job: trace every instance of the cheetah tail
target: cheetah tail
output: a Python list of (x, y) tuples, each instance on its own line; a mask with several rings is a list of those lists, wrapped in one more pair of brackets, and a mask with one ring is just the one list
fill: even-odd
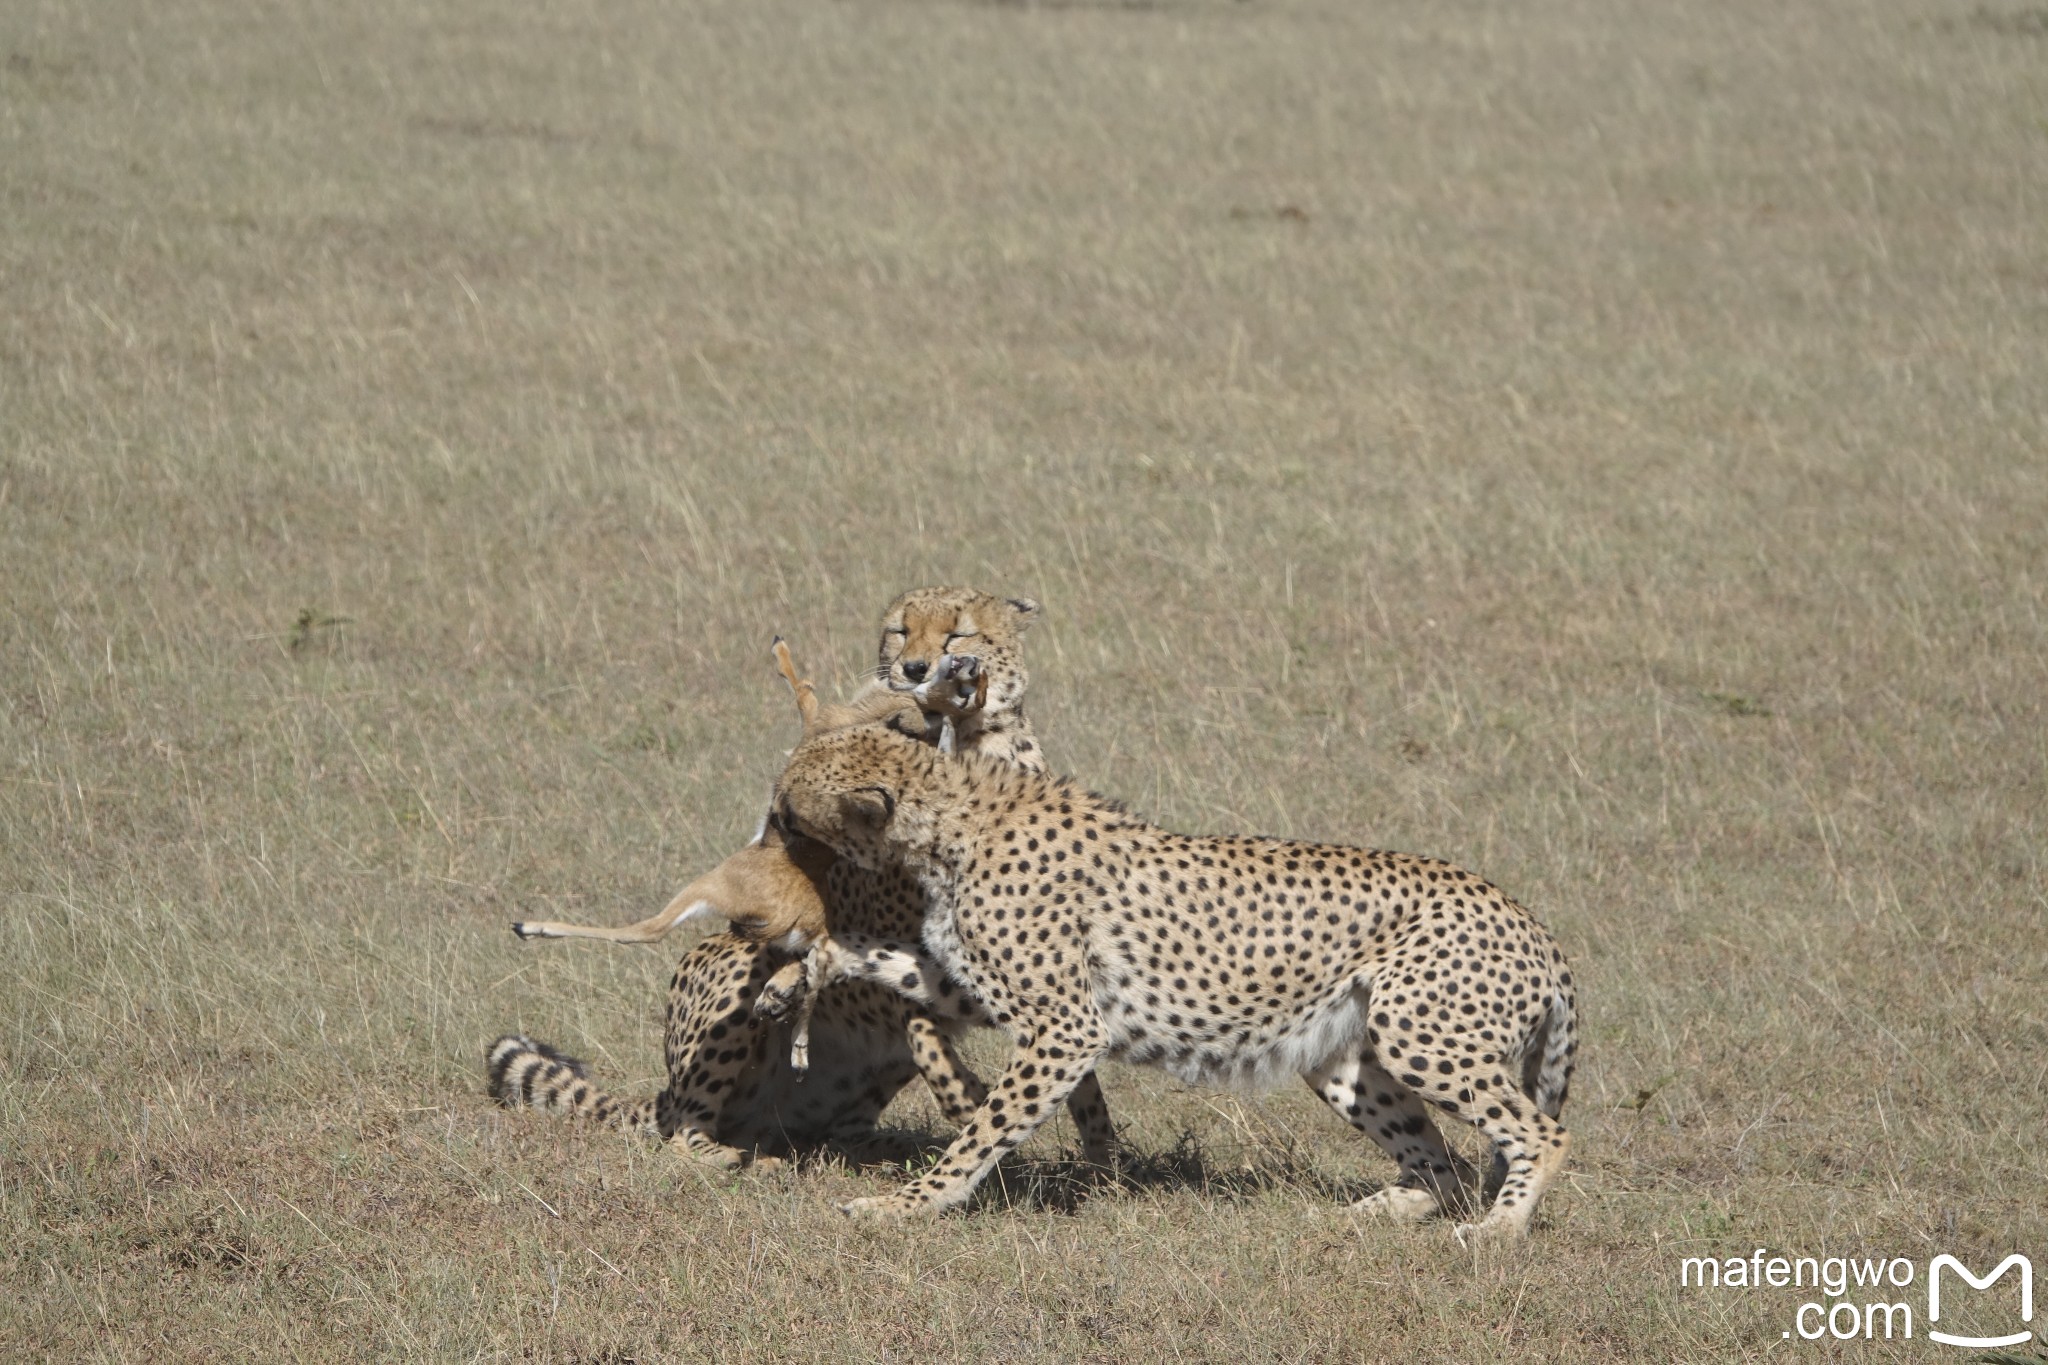
[(542, 1043), (515, 1034), (495, 1039), (486, 1052), (487, 1088), (492, 1099), (508, 1108), (525, 1107), (586, 1118), (603, 1126), (628, 1132), (657, 1130), (654, 1101), (625, 1102), (600, 1090), (586, 1079), (584, 1063)]
[(1577, 1039), (1574, 1001), (1569, 990), (1559, 990), (1552, 995), (1540, 1039), (1540, 1061), (1534, 1069), (1533, 1083), (1529, 1088), (1531, 1096), (1539, 1109), (1554, 1120), (1559, 1117), (1567, 1097), (1574, 1067)]

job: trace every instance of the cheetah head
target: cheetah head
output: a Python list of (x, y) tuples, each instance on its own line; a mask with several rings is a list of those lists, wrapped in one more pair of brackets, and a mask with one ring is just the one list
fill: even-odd
[(1029, 681), (1021, 660), (1021, 637), (1038, 615), (1040, 606), (1030, 598), (1000, 598), (971, 589), (936, 587), (910, 590), (895, 600), (885, 613), (876, 676), (894, 691), (909, 692), (926, 683), (949, 657), (973, 656), (986, 683), (982, 709), (999, 712), (1013, 709), (1020, 702)]
[(788, 837), (817, 841), (858, 866), (877, 871), (930, 848), (934, 823), (921, 797), (940, 764), (948, 762), (929, 747), (881, 726), (864, 726), (821, 734), (804, 740), (794, 749), (775, 789), (772, 822)]

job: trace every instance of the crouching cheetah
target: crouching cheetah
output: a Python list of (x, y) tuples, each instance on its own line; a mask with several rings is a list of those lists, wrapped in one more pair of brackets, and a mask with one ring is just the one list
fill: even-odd
[(959, 980), (1017, 1044), (1007, 1072), (934, 1169), (891, 1195), (843, 1205), (850, 1214), (890, 1218), (955, 1206), (1105, 1058), (1157, 1064), (1186, 1080), (1258, 1088), (1297, 1073), (1350, 1124), (1369, 1134), (1401, 1167), (1397, 1180), (1362, 1205), (1404, 1221), (1466, 1206), (1466, 1172), (1432, 1123), (1431, 1106), (1476, 1126), (1496, 1147), (1500, 1189), (1483, 1221), (1457, 1229), (1460, 1240), (1522, 1234), (1569, 1146), (1559, 1121), (1576, 1049), (1572, 977), (1556, 941), (1520, 906), (1484, 880), (1437, 859), (1265, 838), (1181, 836), (1154, 827), (1064, 780), (964, 755), (951, 760), (872, 726), (809, 739), (797, 748), (778, 784), (774, 819), (787, 831), (826, 843), (846, 861), (915, 882), (929, 907), (920, 933), (929, 961), (839, 932), (842, 972), (929, 997), (932, 967)]
[[(709, 936), (684, 953), (669, 988), (664, 1035), (667, 1086), (656, 1099), (629, 1102), (591, 1082), (580, 1063), (524, 1036), (501, 1037), (487, 1049), (488, 1090), (500, 1103), (586, 1117), (619, 1129), (654, 1132), (680, 1151), (717, 1165), (774, 1164), (773, 1153), (830, 1145), (868, 1153), (882, 1111), (905, 1084), (922, 1074), (949, 1123), (964, 1124), (986, 1097), (985, 1087), (954, 1051), (953, 1040), (974, 1011), (949, 1010), (939, 1019), (886, 986), (851, 981), (819, 992), (809, 1024), (809, 1068), (792, 1067), (793, 1022), (755, 1013), (770, 979), (790, 964), (789, 946), (730, 932)], [(913, 693), (946, 668), (948, 656), (972, 655), (979, 661), (977, 709), (953, 720), (955, 746), (1000, 766), (1043, 767), (1042, 753), (1022, 706), (1027, 680), (1020, 639), (1040, 611), (1036, 602), (957, 588), (924, 588), (899, 596), (884, 615), (875, 679), (894, 692)], [(899, 869), (873, 873), (840, 859), (821, 870), (816, 880), (832, 927), (895, 941), (915, 941), (927, 913), (921, 890)], [(1092, 1077), (1067, 1099), (1089, 1164), (1109, 1165), (1115, 1144), (1108, 1110)], [(941, 1000), (960, 992), (942, 980), (928, 989)], [(646, 923), (656, 937), (669, 926), (659, 917)]]

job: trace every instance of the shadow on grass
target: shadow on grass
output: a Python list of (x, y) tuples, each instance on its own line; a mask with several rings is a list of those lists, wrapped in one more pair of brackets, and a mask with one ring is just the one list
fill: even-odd
[[(1070, 1151), (1053, 1158), (1011, 1156), (1003, 1161), (977, 1191), (969, 1207), (976, 1210), (1076, 1212), (1087, 1200), (1110, 1192), (1189, 1191), (1206, 1199), (1242, 1203), (1280, 1190), (1345, 1206), (1382, 1188), (1383, 1181), (1337, 1179), (1299, 1159), (1291, 1147), (1276, 1148), (1253, 1159), (1209, 1152), (1192, 1130), (1183, 1130), (1171, 1148), (1149, 1152), (1120, 1147), (1113, 1171), (1089, 1163)], [(909, 1179), (935, 1163), (949, 1142), (930, 1134), (888, 1130), (860, 1148), (813, 1151), (798, 1158), (807, 1165), (830, 1164), (873, 1172), (893, 1168)]]

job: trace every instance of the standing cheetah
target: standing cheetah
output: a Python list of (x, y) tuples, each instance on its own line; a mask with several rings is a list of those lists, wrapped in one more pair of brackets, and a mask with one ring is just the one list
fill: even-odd
[[(664, 1035), (667, 1087), (653, 1100), (629, 1101), (610, 1095), (587, 1079), (581, 1064), (517, 1034), (500, 1038), (487, 1051), (488, 1090), (501, 1103), (584, 1116), (615, 1128), (655, 1131), (677, 1150), (718, 1165), (748, 1165), (761, 1153), (831, 1144), (867, 1151), (879, 1116), (903, 1085), (923, 1074), (948, 1122), (962, 1125), (985, 1099), (986, 1088), (957, 1055), (952, 1042), (970, 1011), (952, 1010), (939, 1019), (882, 985), (852, 981), (820, 992), (811, 1022), (808, 1071), (791, 1067), (792, 1025), (754, 1010), (772, 976), (789, 962), (788, 948), (728, 932), (709, 936), (684, 953), (669, 988)], [(925, 588), (902, 594), (885, 613), (875, 679), (896, 692), (913, 692), (946, 666), (947, 655), (973, 654), (980, 664), (981, 709), (955, 720), (955, 744), (1001, 765), (1042, 768), (1043, 756), (1022, 705), (1027, 683), (1020, 640), (1040, 610), (1029, 598), (1004, 599), (962, 588)], [(926, 910), (921, 891), (901, 871), (870, 873), (841, 859), (822, 873), (823, 894), (832, 926), (889, 940), (915, 941)], [(1113, 1158), (1114, 1129), (1092, 1076), (1068, 1101), (1089, 1164), (1108, 1165)], [(959, 994), (948, 981), (934, 995)]]
[(843, 971), (928, 997), (932, 964), (964, 985), (1017, 1044), (1008, 1071), (933, 1170), (889, 1196), (851, 1201), (845, 1212), (887, 1218), (954, 1207), (1105, 1058), (1157, 1064), (1186, 1080), (1257, 1088), (1297, 1073), (1347, 1121), (1373, 1138), (1400, 1166), (1398, 1179), (1361, 1205), (1407, 1222), (1464, 1204), (1465, 1172), (1432, 1123), (1431, 1106), (1475, 1125), (1496, 1147), (1500, 1189), (1484, 1221), (1458, 1228), (1459, 1240), (1520, 1235), (1567, 1154), (1568, 1135), (1559, 1122), (1576, 1049), (1573, 980), (1556, 941), (1521, 907), (1489, 883), (1438, 859), (1273, 839), (1187, 836), (1162, 831), (1062, 779), (965, 756), (949, 759), (872, 726), (809, 739), (797, 748), (778, 784), (774, 819), (784, 830), (826, 843), (847, 861), (913, 878), (930, 904), (920, 935), (930, 961), (839, 932)]

